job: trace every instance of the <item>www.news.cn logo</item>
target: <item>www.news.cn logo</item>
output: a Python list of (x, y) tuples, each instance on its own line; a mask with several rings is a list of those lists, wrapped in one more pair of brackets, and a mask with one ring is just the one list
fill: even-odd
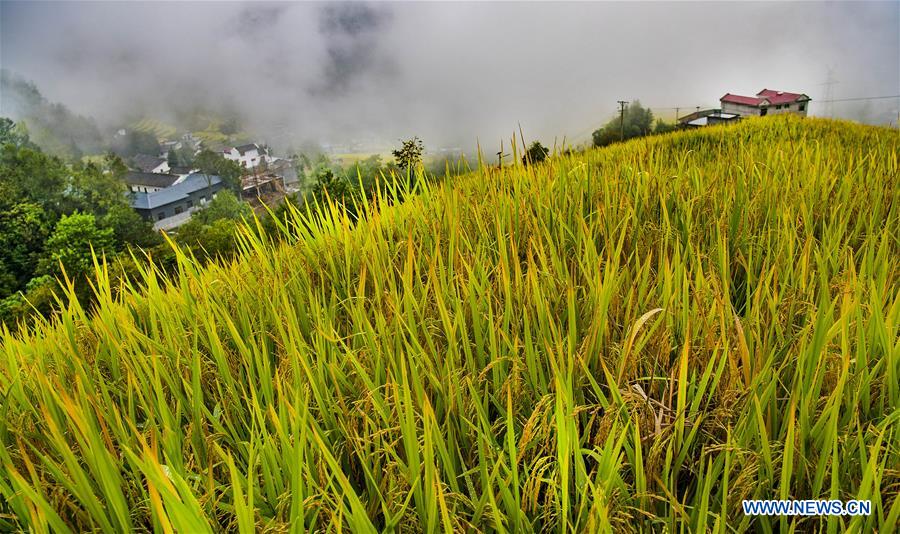
[(833, 500), (742, 500), (743, 511), (745, 515), (764, 516), (815, 516), (828, 515), (832, 516), (859, 515), (871, 515), (871, 500), (851, 500), (847, 501)]

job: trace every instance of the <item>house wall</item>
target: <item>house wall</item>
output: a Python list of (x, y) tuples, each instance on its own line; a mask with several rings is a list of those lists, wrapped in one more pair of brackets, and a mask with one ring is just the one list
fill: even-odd
[(731, 113), (743, 116), (757, 116), (760, 114), (760, 110), (755, 106), (740, 104), (725, 101), (721, 101), (722, 113)]
[(803, 116), (807, 116), (809, 102), (794, 102), (794, 103), (782, 105), (780, 109), (778, 105), (773, 105), (769, 107), (769, 114), (784, 114), (789, 113)]
[(162, 188), (158, 187), (136, 184), (132, 184), (130, 188), (132, 192), (143, 192), (148, 193), (160, 191)]
[(170, 168), (167, 161), (160, 164), (160, 165), (150, 171), (153, 173), (161, 174), (165, 174), (169, 172)]
[(229, 152), (224, 154), (225, 158), (236, 162), (242, 166), (251, 169), (257, 167), (262, 162), (266, 156), (263, 154), (261, 156), (257, 150), (251, 150), (242, 155), (237, 150), (233, 149)]
[[(809, 101), (781, 105), (781, 108), (777, 105), (768, 105), (766, 115), (771, 115), (789, 113), (797, 114), (803, 116), (807, 116)], [(753, 106), (722, 101), (722, 111), (725, 113), (734, 113), (743, 116), (756, 116), (760, 115), (760, 108)]]

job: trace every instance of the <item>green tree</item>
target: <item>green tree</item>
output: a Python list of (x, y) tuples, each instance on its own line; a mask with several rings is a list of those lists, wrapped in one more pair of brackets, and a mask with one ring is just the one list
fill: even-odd
[(100, 165), (94, 163), (80, 164), (73, 168), (65, 196), (65, 213), (78, 211), (92, 213), (100, 216), (104, 215), (115, 206), (128, 206), (128, 189), (124, 179), (127, 169), (121, 159), (117, 156), (109, 154)]
[(99, 226), (94, 215), (86, 213), (75, 213), (61, 217), (45, 244), (44, 256), (41, 260), (39, 270), (42, 274), (55, 275), (61, 274), (59, 269), (60, 263), (70, 277), (90, 272), (92, 268), (91, 249), (98, 257), (104, 253), (108, 254), (114, 250), (114, 235), (111, 229)]
[(405, 171), (414, 169), (422, 163), (422, 155), (424, 151), (424, 144), (417, 136), (413, 138), (402, 142), (401, 148), (391, 151), (394, 157), (397, 165), (401, 170)]
[(549, 149), (543, 146), (539, 141), (534, 141), (522, 158), (523, 164), (536, 163), (544, 161), (549, 156)]
[(11, 294), (23, 287), (34, 274), (36, 266), (43, 252), (45, 240), (48, 236), (52, 227), (50, 217), (38, 204), (23, 202), (14, 205), (11, 209), (0, 211), (0, 248), (3, 252), (0, 256), (0, 298)]
[(238, 199), (234, 194), (226, 190), (218, 192), (215, 198), (210, 201), (205, 208), (194, 213), (191, 219), (201, 224), (210, 224), (218, 220), (226, 219), (239, 221), (243, 218), (249, 218), (251, 214), (250, 206), (245, 202)]
[(316, 181), (312, 190), (312, 195), (321, 201), (325, 198), (325, 192), (333, 200), (340, 201), (344, 199), (349, 199), (352, 195), (352, 189), (346, 180), (329, 168), (317, 170)]
[(4, 144), (0, 150), (0, 212), (19, 202), (32, 202), (41, 206), (43, 210), (49, 213), (59, 214), (63, 208), (62, 203), (67, 183), (68, 170), (59, 158), (48, 156), (38, 149), (19, 147), (13, 144)]
[(241, 201), (229, 191), (223, 190), (203, 209), (195, 212), (189, 221), (177, 229), (176, 238), (178, 242), (191, 248), (200, 258), (223, 257), (230, 257), (236, 252), (237, 248), (236, 238), (242, 219), (251, 217), (252, 211), (247, 203)]
[(129, 158), (139, 154), (156, 155), (160, 153), (160, 147), (158, 139), (152, 133), (133, 130), (128, 130), (124, 137), (117, 142), (114, 147), (117, 154), (124, 157)]
[(9, 118), (4, 117), (0, 117), (0, 145), (12, 144), (17, 147), (24, 147), (35, 148), (31, 142), (28, 133), (27, 128), (23, 123), (17, 124)]
[(144, 219), (130, 206), (122, 204), (118, 204), (111, 207), (100, 220), (101, 226), (111, 230), (118, 250), (128, 245), (132, 245), (144, 248), (152, 247), (161, 243), (162, 239), (160, 234), (154, 230), (151, 222)]
[(245, 169), (236, 162), (231, 160), (226, 159), (223, 155), (204, 149), (194, 159), (194, 166), (198, 168), (200, 172), (208, 176), (219, 176), (226, 188), (239, 195), (241, 191), (241, 177), (245, 174)]
[(179, 159), (177, 154), (174, 149), (170, 149), (167, 154), (167, 162), (170, 167), (175, 167), (179, 165)]
[(663, 134), (671, 132), (676, 130), (676, 126), (674, 124), (665, 122), (661, 119), (658, 119), (654, 127), (653, 132), (655, 134)]
[(592, 136), (595, 147), (606, 146), (610, 143), (650, 134), (653, 129), (653, 115), (651, 109), (642, 107), (640, 101), (636, 100), (627, 106), (623, 114), (614, 116), (601, 128), (593, 132)]

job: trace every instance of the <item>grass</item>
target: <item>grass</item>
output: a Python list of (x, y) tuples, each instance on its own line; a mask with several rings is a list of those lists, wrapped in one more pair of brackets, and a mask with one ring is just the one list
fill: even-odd
[[(823, 120), (781, 117), (639, 140), (530, 167), (486, 168), (455, 181), (433, 185), (391, 208), (378, 200), (362, 208), (367, 218), (355, 225), (333, 206), (320, 214), (300, 213), (284, 228), (289, 244), (277, 244), (247, 229), (240, 261), (201, 268), (181, 254), (179, 278), (169, 281), (148, 270), (115, 298), (101, 263), (95, 285), (101, 305), (92, 316), (73, 302), (55, 323), (3, 337), (0, 376), (0, 530), (213, 532), (217, 531), (535, 531), (894, 532), (900, 515), (900, 342), (898, 138), (896, 131)], [(745, 517), (741, 499), (871, 499), (870, 517)]]

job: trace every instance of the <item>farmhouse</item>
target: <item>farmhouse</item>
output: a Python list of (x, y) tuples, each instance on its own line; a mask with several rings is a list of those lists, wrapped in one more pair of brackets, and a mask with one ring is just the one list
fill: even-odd
[(147, 173), (168, 173), (170, 169), (166, 158), (143, 154), (133, 156), (132, 161), (137, 170)]
[(131, 192), (136, 193), (140, 192), (147, 193), (152, 193), (166, 188), (171, 186), (178, 180), (179, 176), (171, 174), (144, 172), (130, 171), (125, 175), (125, 180)]
[(159, 157), (164, 158), (168, 158), (169, 151), (175, 151), (181, 149), (183, 145), (180, 141), (174, 140), (176, 141), (160, 141), (160, 148)]
[(195, 173), (168, 187), (154, 191), (146, 192), (134, 192), (131, 196), (132, 206), (143, 218), (154, 221), (154, 229), (168, 229), (176, 227), (188, 221), (192, 212), (201, 207), (216, 196), (217, 192), (224, 188), (224, 184), (218, 176)]
[(238, 162), (242, 166), (246, 168), (254, 168), (263, 163), (268, 162), (268, 149), (255, 143), (227, 148), (223, 153), (224, 157), (229, 160)]
[(771, 114), (791, 113), (806, 116), (811, 98), (803, 94), (764, 89), (752, 97), (726, 93), (720, 100), (723, 112), (744, 116), (765, 116)]

